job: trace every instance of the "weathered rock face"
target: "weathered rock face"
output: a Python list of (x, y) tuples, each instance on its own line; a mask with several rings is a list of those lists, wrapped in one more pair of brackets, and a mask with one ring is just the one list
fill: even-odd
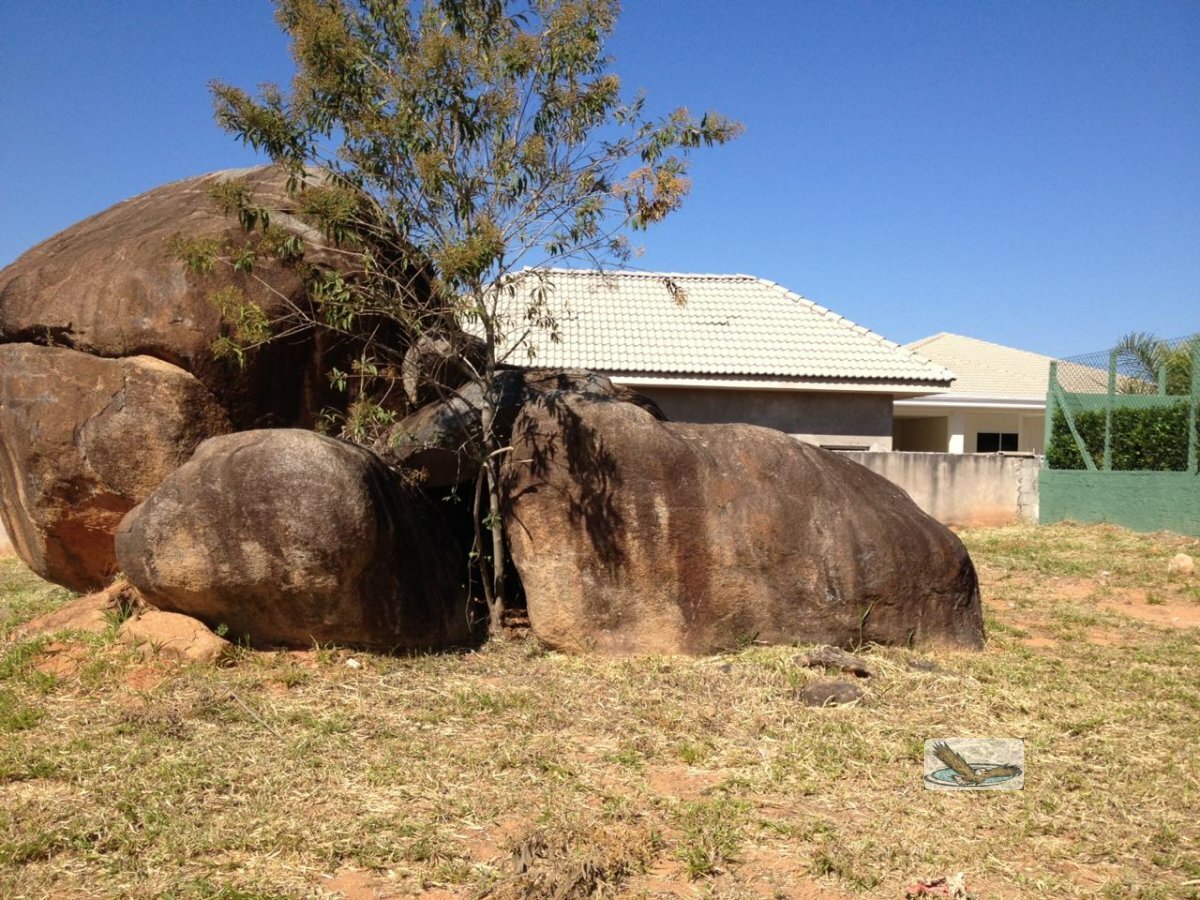
[(302, 646), (328, 642), (385, 650), (438, 648), (471, 643), (466, 596), (466, 556), (431, 503), (405, 487), (393, 472), (369, 451), (303, 430), (262, 430), (216, 438), (202, 444), (191, 461), (171, 475), (153, 495), (125, 519), (117, 536), (117, 554), (122, 570), (147, 601), (161, 609), (193, 616), (213, 627), (227, 625), (231, 636), (248, 636), (254, 643)]
[(505, 466), (508, 538), (525, 590), (532, 629), (543, 642), (556, 649), (609, 653), (707, 653), (734, 647), (745, 641), (787, 642), (982, 645), (984, 635), (976, 572), (957, 536), (921, 511), (900, 489), (861, 466), (770, 429), (741, 425), (662, 424), (634, 405), (551, 392), (526, 405), (514, 428), (514, 450)]
[(117, 601), (110, 592), (106, 591), (70, 600), (56, 609), (35, 618), (21, 626), (15, 633), (19, 639), (68, 631), (74, 631), (99, 634), (109, 630), (112, 617), (117, 613)]
[[(0, 272), (0, 343), (54, 344), (105, 357), (151, 356), (173, 363), (194, 375), (216, 396), (238, 428), (310, 424), (331, 398), (327, 377), (328, 337), (313, 332), (273, 343), (250, 355), (244, 370), (231, 360), (214, 358), (211, 345), (222, 333), (221, 318), (210, 294), (231, 285), (272, 314), (288, 302), (301, 301), (306, 291), (299, 270), (265, 262), (256, 265), (253, 276), (223, 267), (207, 275), (191, 274), (167, 246), (173, 234), (189, 238), (214, 236), (240, 247), (248, 239), (235, 218), (226, 217), (207, 194), (213, 183), (244, 176), (257, 201), (278, 210), (271, 221), (297, 233), (316, 236), (286, 212), (293, 207), (286, 193), (286, 175), (273, 167), (216, 173), (165, 185), (117, 205), (71, 227), (36, 246)], [(320, 247), (310, 242), (309, 261), (322, 261)]]
[(525, 372), (526, 399), (530, 400), (551, 392), (572, 392), (591, 397), (606, 398), (635, 405), (650, 413), (657, 420), (666, 421), (667, 417), (655, 401), (631, 388), (612, 382), (607, 376), (587, 370), (569, 369), (536, 369)]
[(437, 401), (441, 392), (458, 388), (467, 382), (468, 376), (463, 367), (456, 363), (456, 359), (464, 359), (477, 369), (482, 369), (485, 357), (483, 341), (459, 331), (449, 331), (441, 333), (428, 333), (420, 336), (406, 351), (402, 365), (402, 384), (408, 401), (416, 407)]
[[(389, 464), (424, 473), (424, 484), (430, 487), (448, 487), (474, 478), (479, 470), (476, 461), (481, 457), (483, 392), (477, 384), (471, 384), (460, 389), (444, 400), (428, 404), (397, 423), (374, 448)], [(496, 433), (502, 442), (508, 441), (515, 420), (523, 404), (550, 391), (566, 391), (636, 404), (661, 420), (666, 417), (652, 400), (627, 387), (615, 385), (605, 376), (585, 370), (511, 370), (497, 372), (494, 382), (495, 406), (497, 410)]]
[(201, 622), (189, 616), (152, 609), (137, 613), (121, 624), (117, 635), (121, 642), (145, 656), (159, 656), (186, 662), (217, 663), (227, 656), (233, 649), (231, 644), (211, 631)]
[(152, 492), (170, 472), (185, 462), (203, 439), (229, 431), (232, 426), (219, 405), (199, 381), (177, 367), (153, 358), (103, 359), (71, 350), (22, 344), (0, 345), (0, 518), (23, 562), (44, 578), (82, 592), (105, 586), (117, 569), (112, 538), (123, 516)]

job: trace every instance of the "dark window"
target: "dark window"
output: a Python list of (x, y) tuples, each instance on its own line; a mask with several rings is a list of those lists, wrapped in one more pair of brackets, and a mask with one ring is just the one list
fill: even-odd
[(1018, 444), (1018, 435), (1013, 433), (978, 432), (976, 452), (981, 453), (1010, 452), (1017, 452)]

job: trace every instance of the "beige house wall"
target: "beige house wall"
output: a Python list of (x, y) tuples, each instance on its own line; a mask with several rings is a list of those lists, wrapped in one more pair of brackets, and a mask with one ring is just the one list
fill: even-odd
[(868, 394), (832, 392), (764, 390), (739, 390), (697, 387), (645, 387), (634, 384), (635, 389), (656, 401), (670, 420), (702, 424), (743, 423), (769, 427), (822, 446), (871, 450), (888, 450), (892, 449), (893, 399), (890, 394)]
[(1017, 453), (1042, 453), (1044, 440), (1044, 413), (1039, 411), (1009, 410), (980, 410), (968, 407), (943, 407), (936, 409), (920, 409), (916, 407), (902, 407), (896, 416), (894, 449), (907, 452), (946, 452), (957, 454), (977, 452), (978, 433), (983, 432), (1014, 433), (1018, 434)]
[(976, 453), (977, 437), (980, 432), (993, 432), (1016, 433), (1018, 437), (1017, 452), (1026, 453), (1042, 452), (1044, 415), (1033, 416), (1015, 411), (1014, 412), (992, 413), (968, 412), (965, 416), (965, 453)]
[(14, 551), (13, 547), (6, 533), (2, 522), (0, 522), (0, 556), (4, 556), (12, 554)]

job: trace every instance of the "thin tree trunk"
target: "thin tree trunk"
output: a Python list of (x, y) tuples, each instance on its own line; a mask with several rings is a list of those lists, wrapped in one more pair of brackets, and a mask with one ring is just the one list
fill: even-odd
[[(476, 304), (485, 332), (484, 339), (485, 349), (484, 368), (481, 386), (483, 390), (481, 417), (483, 456), (482, 465), (488, 497), (487, 525), (491, 533), (490, 590), (485, 590), (489, 608), (489, 637), (503, 638), (503, 620), (507, 605), (505, 578), (506, 553), (501, 514), (499, 441), (495, 432), (497, 392), (496, 387), (496, 335), (493, 321), (485, 302), (477, 291)], [(481, 564), (481, 574), (486, 583), (489, 572)], [(482, 564), (483, 550), (481, 545), (480, 552)]]
[(489, 635), (493, 634), (492, 622), (494, 618), (496, 604), (494, 600), (492, 578), (485, 554), (483, 528), (483, 506), (484, 488), (488, 478), (486, 465), (481, 467), (476, 476), (474, 499), (472, 508), (474, 531), (474, 552), (489, 618)]
[(492, 578), (493, 582), (489, 629), (490, 633), (493, 637), (502, 636), (503, 618), (507, 605), (505, 574), (506, 549), (504, 539), (501, 511), (500, 476), (501, 457), (491, 455), (487, 462), (489, 517), (491, 524), (492, 550)]

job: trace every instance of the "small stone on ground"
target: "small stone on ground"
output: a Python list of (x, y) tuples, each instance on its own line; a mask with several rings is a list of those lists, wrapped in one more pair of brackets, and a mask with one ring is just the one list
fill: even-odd
[(1195, 562), (1193, 557), (1188, 554), (1180, 552), (1173, 557), (1168, 564), (1168, 575), (1186, 577), (1192, 577), (1195, 573)]
[(146, 655), (154, 654), (187, 662), (214, 663), (225, 657), (232, 645), (209, 629), (199, 620), (180, 614), (150, 609), (125, 621), (119, 631), (119, 638), (125, 644)]
[(863, 697), (863, 692), (857, 685), (844, 681), (820, 681), (809, 685), (798, 692), (798, 697), (805, 705), (815, 707), (837, 706), (849, 704), (859, 700)]
[(872, 673), (864, 659), (832, 646), (823, 646), (806, 656), (803, 665), (812, 668), (822, 668), (854, 675), (861, 678), (871, 677)]

